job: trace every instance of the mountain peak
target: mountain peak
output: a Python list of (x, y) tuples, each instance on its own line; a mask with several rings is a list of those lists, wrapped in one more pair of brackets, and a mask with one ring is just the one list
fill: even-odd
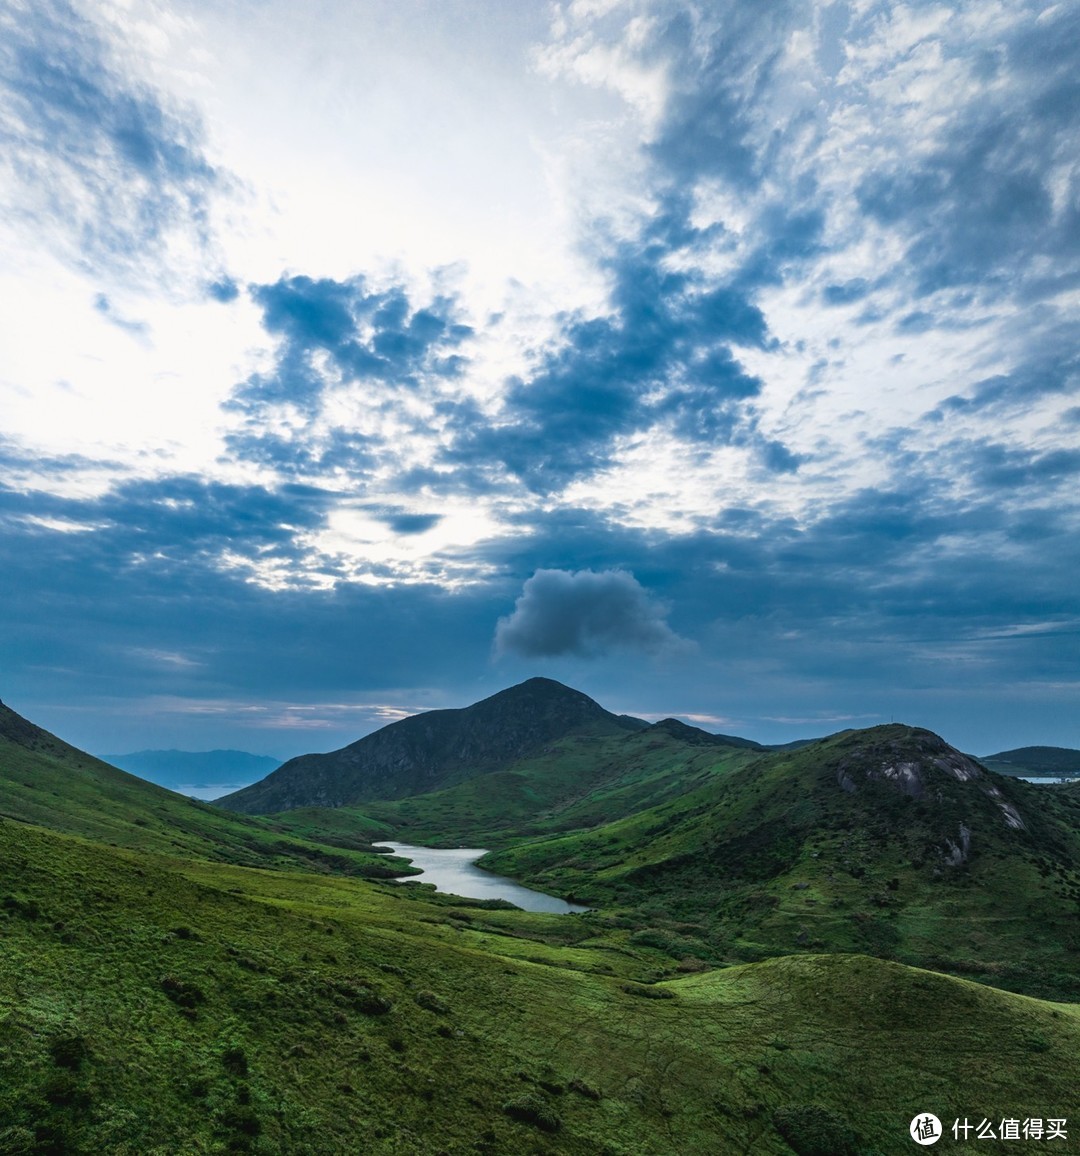
[(614, 735), (639, 729), (641, 722), (608, 712), (587, 695), (549, 678), (533, 677), (465, 708), (428, 711), (397, 721), (335, 752), (294, 757), (260, 782), (216, 801), (226, 808), (251, 813), (265, 813), (307, 806), (340, 806), (376, 798), (393, 799), (435, 790), (542, 752), (556, 742), (574, 735)]

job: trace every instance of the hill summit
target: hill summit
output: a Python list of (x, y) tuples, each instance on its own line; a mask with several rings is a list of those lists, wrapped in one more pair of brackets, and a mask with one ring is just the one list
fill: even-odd
[(270, 813), (310, 806), (335, 807), (377, 799), (395, 799), (435, 790), (542, 752), (550, 744), (571, 735), (604, 736), (645, 729), (645, 721), (610, 713), (588, 696), (551, 679), (535, 677), (465, 708), (436, 710), (401, 719), (337, 751), (293, 758), (259, 782), (216, 801), (220, 807), (248, 813)]

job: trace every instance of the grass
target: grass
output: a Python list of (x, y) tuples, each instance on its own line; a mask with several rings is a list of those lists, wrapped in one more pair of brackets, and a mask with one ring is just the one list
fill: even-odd
[(75, 834), (111, 846), (137, 848), (185, 858), (205, 858), (220, 862), (386, 877), (411, 870), (402, 860), (388, 861), (370, 850), (371, 841), (388, 833), (384, 825), (350, 816), (346, 830), (328, 813), (321, 813), (318, 826), (303, 812), (273, 820), (234, 814), (162, 788), (112, 767), (22, 720), (0, 703), (0, 816)]
[[(924, 740), (900, 727), (774, 756), (678, 744), (672, 735), (641, 733), (589, 751), (575, 739), (491, 782), (366, 812), (309, 810), (255, 820), (191, 802), (108, 767), (14, 717), (0, 733), (0, 1156), (155, 1156), (239, 1152), (274, 1154), (665, 1156), (674, 1152), (886, 1156), (911, 1150), (907, 1124), (916, 1113), (978, 1118), (1080, 1117), (1080, 1014), (1075, 1006), (1000, 990), (1001, 985), (1068, 993), (1076, 981), (1076, 795), (1011, 785), (1007, 791), (1028, 825), (1009, 833), (993, 796), (956, 793), (946, 780), (920, 803), (868, 777), (853, 794), (836, 788), (838, 766), (856, 775), (876, 765), (866, 752)], [(385, 882), (393, 866), (367, 849), (392, 821), (412, 839), (443, 821), (459, 832), (489, 832), (509, 873), (594, 896), (598, 910), (563, 917), (438, 894), (424, 884)], [(942, 839), (964, 819), (973, 831), (967, 863), (944, 870)], [(975, 1140), (951, 1151), (985, 1151)]]
[[(924, 733), (897, 726), (840, 735), (812, 747), (763, 758), (710, 777), (676, 798), (600, 826), (508, 844), (481, 862), (537, 888), (624, 913), (669, 954), (679, 949), (712, 962), (741, 962), (808, 950), (862, 952), (977, 978), (1021, 992), (1062, 999), (1080, 998), (1080, 938), (1076, 918), (1080, 905), (1080, 796), (989, 776), (963, 783), (932, 766), (939, 753)], [(907, 796), (890, 782), (865, 775), (853, 793), (839, 787), (838, 772), (848, 766), (857, 776), (875, 768), (894, 746), (891, 758), (925, 760), (928, 787), (920, 799)], [(961, 824), (970, 836), (966, 860), (950, 866), (950, 845), (959, 846)], [(1026, 824), (1015, 830), (1004, 819), (1001, 802), (1014, 804)]]
[(675, 800), (752, 760), (756, 752), (736, 747), (693, 746), (663, 731), (649, 730), (611, 736), (574, 736), (552, 744), (542, 755), (517, 761), (505, 770), (477, 776), (451, 787), (401, 800), (365, 802), (362, 819), (380, 821), (394, 828), (402, 837), (426, 845), (456, 846), (464, 842), (498, 848), (526, 837), (591, 828)]
[[(410, 887), (199, 862), (182, 869), (152, 854), (105, 848), (78, 839), (5, 821), (0, 826), (0, 873), (19, 882), (17, 901), (0, 919), (0, 1151), (139, 1154), (190, 1152), (553, 1153), (790, 1152), (777, 1124), (805, 1119), (793, 1110), (813, 1104), (857, 1134), (861, 1153), (908, 1151), (907, 1122), (915, 1114), (1077, 1115), (1076, 1063), (1080, 1026), (1075, 1010), (862, 956), (799, 956), (686, 976), (657, 985), (670, 998), (640, 999), (644, 962), (619, 935), (575, 917), (557, 917), (430, 902)], [(557, 943), (559, 924), (591, 936), (574, 949)], [(518, 954), (530, 942), (541, 963)]]

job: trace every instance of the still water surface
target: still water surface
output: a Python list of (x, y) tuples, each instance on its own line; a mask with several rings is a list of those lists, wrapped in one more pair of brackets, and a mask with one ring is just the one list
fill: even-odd
[(483, 849), (434, 849), (381, 841), (379, 847), (389, 847), (394, 854), (410, 860), (424, 874), (401, 877), (405, 879), (434, 884), (438, 891), (475, 899), (504, 899), (525, 910), (556, 913), (582, 912), (588, 909), (522, 886), (508, 878), (493, 874), (474, 865), (476, 860), (487, 852)]

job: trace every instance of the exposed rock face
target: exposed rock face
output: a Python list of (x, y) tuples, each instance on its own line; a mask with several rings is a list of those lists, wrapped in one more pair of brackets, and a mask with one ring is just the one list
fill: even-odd
[(837, 769), (838, 784), (849, 793), (856, 790), (858, 777), (887, 782), (904, 794), (914, 798), (921, 798), (926, 794), (928, 783), (933, 781), (935, 771), (944, 773), (959, 782), (987, 779), (984, 770), (972, 759), (951, 747), (930, 731), (916, 731), (912, 740), (903, 743), (895, 742), (856, 749)]
[(991, 814), (983, 799), (992, 801), (1002, 822), (1011, 830), (1024, 830), (1026, 825), (1018, 808), (1005, 797), (988, 772), (974, 760), (953, 748), (932, 732), (915, 729), (902, 738), (873, 741), (857, 746), (841, 760), (836, 769), (837, 784), (850, 795), (872, 782), (886, 784), (902, 794), (930, 805), (941, 805), (947, 799), (963, 808), (967, 817), (960, 823), (957, 837), (945, 837), (942, 852), (946, 866), (958, 867), (968, 860), (973, 833), (981, 822), (984, 830)]
[(285, 763), (262, 781), (217, 801), (217, 805), (247, 813), (268, 813), (310, 806), (334, 807), (376, 799), (394, 799), (441, 788), (476, 773), (494, 770), (545, 750), (551, 743), (574, 734), (617, 734), (637, 730), (645, 725), (639, 720), (611, 714), (587, 696), (550, 679), (534, 678), (464, 709), (428, 711), (396, 722), (335, 752), (300, 756)]
[(946, 838), (946, 845), (948, 849), (946, 856), (946, 866), (961, 866), (967, 859), (970, 848), (971, 832), (965, 824), (961, 823), (959, 830), (959, 843), (955, 843), (950, 839)]

